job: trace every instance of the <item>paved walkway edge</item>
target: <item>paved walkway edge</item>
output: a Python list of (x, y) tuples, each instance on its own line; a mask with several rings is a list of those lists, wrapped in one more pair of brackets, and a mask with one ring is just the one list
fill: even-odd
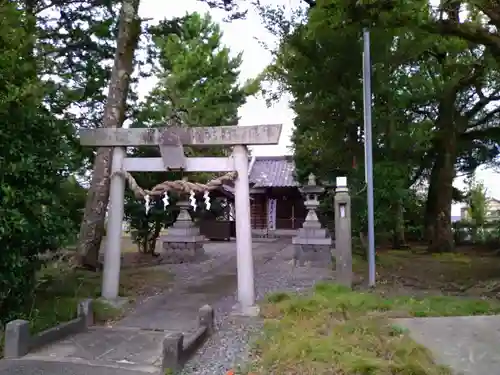
[(416, 342), (429, 349), (439, 363), (449, 366), (456, 375), (492, 375), (500, 373), (500, 351), (498, 350), (500, 341), (500, 315), (494, 316), (467, 316), (414, 318), (398, 319), (393, 322), (398, 325), (409, 330), (410, 335)]
[(17, 362), (21, 363), (40, 362), (59, 363), (57, 364), (67, 363), (87, 366), (93, 368), (105, 369), (105, 368), (140, 372), (148, 374), (161, 374), (160, 368), (156, 366), (139, 365), (132, 363), (113, 363), (106, 361), (94, 360), (90, 361), (79, 358), (67, 358), (62, 362), (59, 358), (43, 356), (30, 355), (29, 358), (10, 359), (4, 360), (12, 363)]

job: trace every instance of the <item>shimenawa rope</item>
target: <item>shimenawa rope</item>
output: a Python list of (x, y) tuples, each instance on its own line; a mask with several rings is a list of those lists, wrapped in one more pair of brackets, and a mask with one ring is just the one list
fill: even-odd
[(137, 198), (141, 199), (147, 196), (160, 196), (169, 191), (174, 190), (183, 193), (211, 191), (227, 182), (232, 181), (237, 177), (237, 172), (231, 172), (207, 182), (206, 184), (190, 182), (186, 180), (165, 181), (155, 186), (150, 190), (144, 189), (140, 187), (134, 178), (129, 172), (121, 171), (116, 173), (123, 176), (127, 181), (129, 186)]

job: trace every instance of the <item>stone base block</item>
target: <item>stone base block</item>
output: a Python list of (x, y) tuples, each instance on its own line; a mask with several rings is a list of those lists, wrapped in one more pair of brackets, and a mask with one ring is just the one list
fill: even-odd
[(323, 240), (328, 237), (327, 234), (327, 230), (323, 228), (314, 228), (302, 227), (304, 228), (300, 228), (297, 232), (297, 237), (303, 239), (308, 238), (318, 239)]
[(229, 314), (234, 317), (258, 317), (260, 313), (260, 308), (258, 305), (248, 306), (243, 306), (242, 307), (240, 303), (238, 303), (233, 306), (231, 313)]
[(165, 263), (174, 264), (187, 263), (191, 263), (196, 262), (203, 258), (204, 258), (205, 253), (203, 245), (203, 242), (172, 242), (165, 241), (163, 244), (163, 249), (165, 253)]
[(331, 247), (330, 245), (306, 244), (294, 244), (294, 256), (295, 264), (299, 266), (304, 266), (306, 263), (312, 266), (325, 267), (332, 267), (332, 258)]

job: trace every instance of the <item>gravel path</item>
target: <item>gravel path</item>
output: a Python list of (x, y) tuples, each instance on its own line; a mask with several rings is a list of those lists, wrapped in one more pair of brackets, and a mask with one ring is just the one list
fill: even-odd
[[(230, 315), (232, 308), (236, 302), (236, 295), (220, 299), (214, 306), (216, 319), (216, 332), (203, 346), (198, 352), (186, 365), (182, 375), (225, 375), (228, 369), (234, 368), (238, 364), (242, 364), (247, 361), (252, 338), (262, 328), (262, 321), (257, 318), (251, 318), (235, 317)], [(332, 277), (331, 271), (324, 269), (302, 267), (294, 268), (290, 263), (292, 256), (292, 245), (286, 247), (272, 259), (259, 264), (255, 264), (256, 272), (256, 288), (257, 298), (260, 299), (270, 292), (285, 291), (299, 291), (310, 288), (318, 281), (329, 279)]]

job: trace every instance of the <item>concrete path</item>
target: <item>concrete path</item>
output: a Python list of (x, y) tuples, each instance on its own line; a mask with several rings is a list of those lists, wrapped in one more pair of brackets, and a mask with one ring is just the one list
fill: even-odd
[[(161, 343), (167, 332), (179, 332), (188, 333), (197, 329), (198, 309), (205, 304), (212, 304), (235, 293), (237, 284), (236, 263), (236, 251), (234, 241), (221, 243), (208, 243), (205, 247), (209, 259), (196, 264), (164, 265), (157, 266), (166, 269), (174, 275), (174, 282), (170, 289), (161, 294), (144, 299), (121, 321), (111, 327), (98, 327), (42, 348), (19, 360), (0, 361), (0, 375), (15, 374), (92, 374), (101, 375), (158, 373), (160, 363)], [(253, 243), (255, 268), (261, 266), (290, 244), (290, 239)]]
[(396, 323), (410, 331), (410, 335), (415, 341), (431, 350), (437, 361), (444, 365), (450, 366), (456, 375), (493, 375), (500, 374), (500, 316), (468, 316), (466, 317), (443, 317), (398, 319)]
[(143, 373), (131, 370), (127, 370), (122, 368), (102, 367), (98, 367), (90, 365), (82, 364), (67, 363), (43, 361), (31, 360), (0, 360), (0, 374), (11, 375), (138, 375)]

